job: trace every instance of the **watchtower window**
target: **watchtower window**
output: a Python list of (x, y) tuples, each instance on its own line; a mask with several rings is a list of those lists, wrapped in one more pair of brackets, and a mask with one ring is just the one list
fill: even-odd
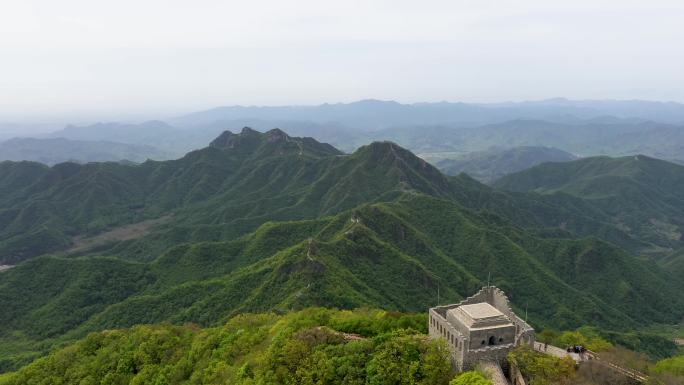
[(496, 345), (496, 340), (494, 336), (490, 336), (489, 339), (489, 345)]

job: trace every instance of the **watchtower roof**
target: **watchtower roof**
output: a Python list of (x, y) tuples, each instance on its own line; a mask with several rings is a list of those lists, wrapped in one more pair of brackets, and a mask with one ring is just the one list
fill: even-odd
[(470, 329), (486, 328), (506, 326), (512, 324), (511, 320), (504, 314), (493, 306), (485, 302), (472, 304), (462, 305), (448, 311), (458, 322)]
[(497, 317), (501, 317), (505, 315), (500, 311), (488, 303), (484, 302), (479, 303), (464, 305), (460, 308), (472, 318), (476, 320)]

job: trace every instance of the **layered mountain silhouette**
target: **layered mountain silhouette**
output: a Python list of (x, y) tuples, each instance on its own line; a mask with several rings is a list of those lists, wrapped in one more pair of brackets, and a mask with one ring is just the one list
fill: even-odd
[[(634, 255), (639, 250), (653, 246), (655, 241), (620, 226), (613, 211), (595, 210), (595, 203), (581, 194), (522, 192), (539, 188), (530, 180), (509, 192), (486, 186), (463, 174), (452, 178), (393, 142), (375, 142), (347, 155), (314, 139), (293, 137), (278, 129), (262, 133), (246, 128), (239, 133), (224, 132), (207, 147), (173, 161), (146, 161), (138, 166), (107, 163), (42, 165), (30, 162), (0, 163), (1, 263), (18, 265), (0, 274), (0, 343), (23, 347), (9, 355), (0, 350), (0, 366), (8, 368), (32, 359), (48, 348), (91, 331), (164, 321), (210, 325), (243, 311), (284, 311), (315, 305), (348, 308), (367, 306), (418, 312), (436, 303), (439, 289), (441, 302), (454, 302), (475, 291), (490, 275), (493, 283), (507, 291), (517, 309), (527, 308), (533, 324), (566, 328), (589, 324), (619, 330), (657, 322), (675, 322), (684, 312), (684, 283), (655, 261)], [(85, 237), (95, 237), (148, 220), (157, 225), (125, 238), (114, 237), (92, 249), (73, 247)], [(676, 206), (680, 203), (669, 196), (652, 196)], [(672, 167), (667, 175), (675, 179), (680, 170)], [(566, 186), (570, 179), (552, 185)]]
[[(392, 101), (366, 100), (350, 103), (326, 104), (315, 106), (290, 106), (270, 107), (236, 106), (220, 107), (162, 121), (154, 120), (137, 123), (105, 122), (82, 126), (71, 125), (46, 135), (50, 139), (62, 138), (70, 141), (115, 143), (119, 148), (128, 147), (129, 160), (136, 161), (150, 158), (159, 160), (180, 158), (189, 151), (200, 149), (225, 130), (239, 132), (241, 127), (249, 126), (263, 132), (273, 127), (281, 127), (293, 136), (308, 136), (333, 145), (344, 152), (352, 152), (360, 146), (375, 141), (392, 141), (426, 158), (435, 159), (459, 158), (466, 153), (486, 151), (492, 148), (529, 146), (555, 148), (585, 157), (601, 155), (618, 156), (641, 154), (669, 160), (681, 160), (684, 140), (684, 108), (682, 104), (638, 101), (575, 101), (563, 99), (551, 99), (533, 102), (486, 104), (448, 103), (425, 103), (403, 104)], [(52, 163), (63, 158), (63, 151), (42, 147), (40, 157), (11, 153), (4, 159), (0, 151), (0, 160), (35, 160)], [(81, 147), (73, 147), (72, 159), (79, 162), (110, 159), (92, 159), (93, 152)], [(29, 149), (39, 145), (34, 142)]]
[(14, 138), (0, 143), (0, 161), (8, 160), (13, 161), (33, 161), (51, 165), (71, 161), (83, 163), (92, 162), (119, 161), (142, 162), (148, 159), (168, 159), (169, 155), (151, 146), (103, 141), (89, 141), (73, 140), (62, 138)]
[(545, 162), (564, 162), (577, 159), (577, 156), (555, 148), (532, 146), (521, 146), (512, 148), (496, 148), (484, 151), (476, 152), (450, 159), (441, 160), (436, 164), (443, 172), (449, 175), (457, 175), (461, 173), (466, 173), (472, 177), (484, 183), (490, 183), (506, 175), (527, 169)]
[(607, 116), (622, 118), (637, 118), (643, 120), (657, 120), (676, 123), (684, 122), (684, 105), (676, 103), (669, 103), (642, 101), (596, 100), (570, 100), (562, 98), (516, 103), (501, 103), (481, 104), (444, 102), (403, 104), (397, 102), (369, 99), (354, 102), (305, 106), (225, 106), (192, 113), (171, 120), (172, 124), (180, 126), (201, 125), (215, 122), (247, 118), (258, 118), (266, 120), (310, 121), (319, 123), (336, 122), (349, 126), (354, 126), (361, 123), (369, 130), (407, 124), (430, 124), (450, 122), (470, 122), (478, 124), (487, 124), (520, 118), (537, 120), (553, 118), (567, 120), (569, 116), (578, 119), (601, 119)]
[(93, 234), (117, 226), (176, 213), (176, 225), (184, 224), (203, 227), (197, 232), (238, 235), (253, 229), (264, 221), (311, 218), (333, 213), (388, 196), (395, 196), (405, 190), (414, 190), (434, 194), (448, 194), (448, 180), (433, 167), (392, 143), (376, 143), (363, 147), (350, 156), (344, 156), (332, 146), (320, 143), (310, 138), (293, 138), (278, 129), (262, 133), (245, 128), (240, 134), (223, 133), (207, 148), (189, 153), (181, 159), (161, 162), (149, 161), (139, 165), (108, 163), (77, 164), (65, 163), (50, 168), (34, 163), (3, 163), (2, 198), (2, 234), (4, 240), (0, 246), (0, 260), (10, 262), (68, 246), (71, 237)]

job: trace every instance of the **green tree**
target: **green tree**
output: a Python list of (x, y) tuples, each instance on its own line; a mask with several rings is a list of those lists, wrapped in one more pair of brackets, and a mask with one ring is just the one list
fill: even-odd
[(448, 385), (493, 385), (492, 381), (487, 378), (481, 373), (477, 371), (467, 371), (460, 374), (450, 381)]
[(419, 375), (419, 366), (420, 352), (417, 339), (401, 334), (391, 336), (378, 347), (367, 367), (368, 385), (388, 385), (392, 384), (401, 385), (416, 385)]
[(684, 376), (684, 354), (679, 356), (673, 357), (659, 361), (656, 363), (654, 371), (660, 374), (669, 374), (679, 376)]
[(373, 340), (378, 344), (366, 368), (367, 378), (367, 384), (378, 385), (382, 384), (431, 385), (447, 384), (451, 372), (451, 368), (449, 352), (444, 342), (428, 341), (409, 330), (400, 330), (379, 336)]
[(546, 385), (570, 383), (575, 376), (575, 363), (573, 359), (569, 357), (559, 358), (537, 352), (526, 346), (521, 346), (512, 351), (508, 356), (508, 361), (517, 366), (525, 378), (529, 379), (529, 385)]
[(426, 349), (421, 355), (421, 370), (422, 378), (419, 384), (429, 385), (446, 383), (450, 377), (452, 372), (450, 357), (450, 352), (444, 340), (442, 339), (430, 341)]

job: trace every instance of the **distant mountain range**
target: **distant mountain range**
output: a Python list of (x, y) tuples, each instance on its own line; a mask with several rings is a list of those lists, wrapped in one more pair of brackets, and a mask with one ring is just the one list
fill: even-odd
[(518, 147), (474, 152), (451, 159), (442, 160), (435, 165), (448, 175), (457, 175), (461, 173), (465, 173), (484, 183), (489, 183), (506, 175), (526, 169), (545, 162), (565, 162), (577, 159), (575, 155), (554, 148), (529, 146)]
[(680, 159), (684, 151), (684, 127), (651, 122), (594, 123), (586, 122), (568, 124), (537, 120), (526, 120), (521, 119), (482, 126), (464, 127), (447, 125), (394, 127), (373, 133), (373, 139), (390, 139), (417, 152), (422, 156), (426, 154), (434, 158), (450, 158), (476, 151), (485, 151), (493, 147), (539, 146), (551, 147), (582, 156), (608, 155), (613, 156), (644, 154), (664, 159)]
[(137, 124), (127, 124), (114, 122), (102, 123), (86, 126), (76, 126), (70, 125), (59, 131), (53, 132), (48, 136), (83, 141), (104, 141), (121, 143), (133, 145), (143, 145), (152, 147), (169, 156), (160, 159), (178, 158), (188, 152), (203, 147), (223, 130), (217, 128), (209, 131), (201, 130), (186, 131), (178, 128), (161, 121), (147, 121)]
[[(276, 126), (296, 136), (307, 136), (328, 143), (348, 153), (374, 141), (391, 140), (433, 162), (445, 159), (458, 158), (471, 152), (486, 151), (492, 148), (508, 148), (522, 146), (551, 147), (582, 156), (610, 155), (615, 156), (642, 154), (674, 161), (684, 159), (684, 108), (683, 104), (639, 101), (572, 101), (564, 99), (550, 99), (536, 102), (486, 104), (446, 103), (426, 103), (404, 104), (389, 101), (367, 100), (345, 104), (327, 104), (311, 106), (253, 107), (234, 106), (217, 108), (159, 121), (149, 121), (136, 124), (111, 122), (84, 126), (70, 126), (52, 133), (48, 137), (82, 141), (109, 142), (153, 147), (141, 150), (132, 148), (127, 153), (133, 162), (147, 157), (158, 160), (178, 158), (190, 151), (201, 148), (225, 130), (237, 130), (247, 125), (263, 132)], [(59, 148), (51, 151), (35, 141), (34, 146), (25, 145), (26, 153), (39, 152), (47, 159), (62, 159)], [(84, 162), (92, 158), (92, 153), (74, 146), (71, 159)], [(35, 160), (27, 155), (23, 160)]]
[(14, 138), (0, 143), (0, 159), (14, 161), (34, 161), (49, 165), (71, 161), (84, 163), (88, 162), (121, 161), (142, 162), (148, 159), (168, 159), (169, 155), (152, 146), (131, 144), (98, 140), (85, 141), (60, 138)]
[(576, 101), (557, 98), (533, 102), (480, 104), (470, 103), (450, 103), (446, 102), (402, 104), (393, 101), (365, 100), (351, 103), (325, 104), (313, 106), (290, 106), (272, 107), (234, 106), (220, 107), (193, 113), (169, 120), (171, 124), (181, 126), (204, 125), (221, 121), (244, 119), (303, 121), (322, 123), (336, 122), (349, 127), (358, 127), (364, 131), (370, 131), (400, 125), (425, 125), (445, 123), (458, 123), (470, 125), (490, 124), (514, 119), (545, 120), (557, 122), (572, 123), (578, 120), (597, 119), (608, 117), (658, 121), (677, 124), (684, 123), (684, 104), (674, 103), (642, 101), (624, 101), (598, 100)]
[[(149, 158), (160, 160), (178, 158), (188, 152), (201, 147), (225, 130), (237, 130), (246, 125), (253, 125), (262, 132), (273, 127), (279, 127), (295, 135), (313, 137), (321, 141), (330, 143), (347, 152), (352, 152), (357, 148), (372, 141), (391, 140), (417, 153), (422, 157), (436, 162), (445, 159), (461, 159), (469, 153), (487, 151), (494, 148), (529, 147), (552, 147), (567, 152), (583, 156), (606, 155), (616, 156), (642, 153), (659, 158), (676, 160), (684, 158), (684, 127), (650, 122), (614, 121), (609, 119), (571, 124), (542, 121), (518, 120), (482, 126), (438, 125), (397, 126), (370, 132), (333, 123), (324, 124), (302, 121), (266, 121), (258, 119), (240, 119), (181, 129), (165, 123), (153, 121), (139, 124), (127, 124), (111, 123), (80, 127), (70, 126), (49, 136), (87, 143), (104, 141), (114, 143), (133, 161)], [(3, 160), (36, 160), (32, 153), (40, 154), (47, 159), (60, 159), (64, 148), (73, 149), (71, 158), (82, 162), (90, 160), (94, 152), (76, 143), (65, 143), (52, 149), (43, 142), (25, 140), (22, 145), (23, 150)]]
[[(684, 313), (684, 283), (664, 267), (671, 259), (663, 256), (658, 260), (635, 254), (655, 247), (676, 249), (681, 243), (660, 233), (662, 227), (675, 231), (676, 219), (659, 216), (637, 228), (631, 226), (632, 214), (619, 212), (647, 204), (656, 211), (668, 204), (681, 211), (684, 207), (676, 192), (663, 195), (661, 189), (679, 187), (684, 168), (647, 158), (633, 160), (649, 164), (631, 166), (628, 159), (613, 160), (618, 166), (599, 158), (562, 163), (546, 163), (535, 167), (575, 167), (578, 172), (595, 162), (591, 175), (607, 175), (588, 187), (593, 193), (584, 197), (571, 174), (560, 172), (563, 179), (540, 185), (523, 176), (516, 184), (515, 173), (503, 178), (500, 185), (515, 192), (488, 187), (463, 174), (452, 178), (393, 142), (373, 142), (348, 155), (315, 139), (294, 137), (276, 129), (261, 133), (245, 127), (239, 134), (224, 131), (207, 146), (176, 160), (145, 162), (136, 166), (116, 163), (60, 164), (52, 167), (30, 162), (0, 162), (0, 264), (17, 264), (0, 274), (0, 368), (10, 368), (30, 360), (51, 347), (93, 331), (164, 321), (213, 325), (238, 312), (283, 311), (316, 305), (346, 308), (373, 306), (391, 310), (419, 311), (435, 303), (438, 289), (441, 301), (457, 301), (480, 287), (490, 274), (492, 283), (507, 291), (517, 309), (526, 308), (534, 325), (570, 328), (588, 324), (619, 330), (678, 321)], [(148, 220), (158, 220), (129, 237), (112, 237), (90, 249), (73, 248), (78, 241)], [(626, 190), (618, 202), (598, 199), (610, 189)], [(648, 194), (632, 192), (646, 187)], [(550, 192), (561, 187), (568, 192)]]

